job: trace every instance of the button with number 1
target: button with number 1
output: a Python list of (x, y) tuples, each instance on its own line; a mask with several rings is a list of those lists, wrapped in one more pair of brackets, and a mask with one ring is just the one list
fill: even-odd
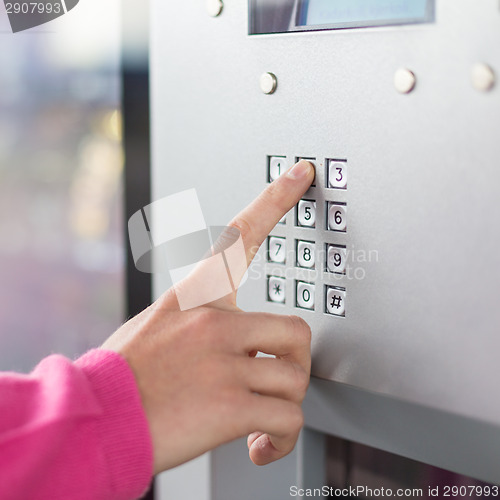
[(347, 185), (347, 179), (346, 162), (342, 162), (334, 160), (329, 160), (328, 165), (328, 187), (332, 188), (341, 189), (346, 189)]
[(275, 156), (269, 158), (269, 181), (272, 182), (282, 175), (286, 171), (288, 166), (287, 161), (285, 157), (279, 157)]

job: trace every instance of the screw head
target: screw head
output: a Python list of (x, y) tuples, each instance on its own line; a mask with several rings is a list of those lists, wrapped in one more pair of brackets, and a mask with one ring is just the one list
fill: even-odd
[(207, 0), (206, 2), (206, 6), (208, 14), (212, 17), (217, 17), (222, 13), (224, 5), (222, 0)]
[(394, 78), (394, 83), (396, 90), (402, 94), (407, 94), (413, 91), (416, 85), (416, 77), (414, 73), (410, 70), (406, 68), (401, 68), (396, 71)]
[(260, 88), (264, 94), (273, 94), (276, 90), (278, 84), (276, 76), (272, 73), (268, 72), (261, 75), (260, 80)]
[(472, 83), (474, 88), (479, 91), (483, 92), (487, 92), (493, 89), (495, 84), (496, 78), (495, 74), (492, 68), (486, 64), (482, 63), (478, 63), (472, 67)]

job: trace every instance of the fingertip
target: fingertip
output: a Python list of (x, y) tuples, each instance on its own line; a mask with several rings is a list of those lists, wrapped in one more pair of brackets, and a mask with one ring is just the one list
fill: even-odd
[(293, 180), (305, 180), (310, 177), (312, 182), (315, 172), (314, 165), (313, 167), (312, 163), (306, 160), (301, 160), (293, 166), (287, 171), (286, 175)]

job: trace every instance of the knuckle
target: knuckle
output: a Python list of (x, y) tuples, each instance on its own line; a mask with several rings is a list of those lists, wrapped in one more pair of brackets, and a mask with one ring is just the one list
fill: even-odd
[(308, 324), (301, 318), (297, 316), (291, 315), (293, 316), (289, 316), (291, 322), (294, 335), (298, 342), (305, 345), (310, 344), (311, 340), (311, 330)]
[(251, 241), (253, 234), (253, 230), (251, 225), (243, 216), (239, 216), (229, 223), (229, 226), (235, 228), (239, 231), (243, 241)]
[(289, 419), (288, 417), (290, 431), (294, 433), (299, 433), (304, 425), (304, 415), (302, 410), (300, 406), (294, 405), (294, 409), (290, 412)]
[(300, 367), (296, 366), (295, 369), (296, 379), (296, 383), (295, 383), (297, 391), (303, 398), (308, 388), (310, 379), (308, 375), (305, 370)]

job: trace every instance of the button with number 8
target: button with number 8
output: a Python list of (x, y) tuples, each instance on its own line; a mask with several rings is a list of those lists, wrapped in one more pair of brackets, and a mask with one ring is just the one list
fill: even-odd
[(334, 231), (340, 231), (345, 232), (347, 227), (346, 214), (346, 207), (347, 206), (333, 203), (330, 203), (328, 207), (328, 229)]
[(334, 160), (329, 160), (328, 165), (328, 187), (332, 188), (341, 189), (346, 189), (347, 185), (347, 181), (346, 162), (341, 162)]
[(274, 237), (270, 237), (268, 241), (268, 261), (276, 263), (284, 263), (286, 259), (286, 242), (285, 238)]
[(312, 201), (304, 200), (300, 200), (297, 207), (298, 213), (298, 225), (304, 227), (309, 227), (314, 228), (316, 219), (316, 202)]
[(345, 247), (340, 247), (332, 245), (327, 245), (327, 268), (329, 272), (342, 274), (346, 272), (347, 251)]
[(311, 242), (303, 241), (297, 241), (297, 262), (298, 266), (305, 268), (314, 268), (315, 264), (315, 244)]
[(309, 283), (297, 281), (297, 290), (296, 288), (297, 296), (297, 306), (304, 309), (308, 309), (313, 310), (315, 302), (315, 286)]

